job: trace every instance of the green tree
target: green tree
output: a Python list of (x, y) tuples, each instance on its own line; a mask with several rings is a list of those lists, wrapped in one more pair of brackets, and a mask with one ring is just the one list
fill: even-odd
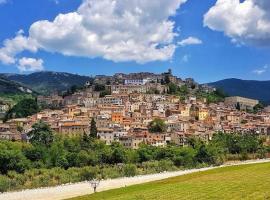
[(254, 113), (257, 113), (263, 110), (264, 109), (264, 105), (262, 103), (258, 103), (260, 104), (255, 105), (253, 109)]
[(215, 90), (214, 93), (216, 95), (221, 98), (224, 98), (229, 96), (221, 89), (219, 88)]
[(102, 98), (106, 96), (107, 95), (111, 95), (111, 92), (108, 90), (103, 90), (105, 91), (101, 91), (100, 94), (100, 98)]
[(105, 91), (105, 85), (101, 84), (95, 84), (94, 86), (94, 90), (100, 92), (101, 91)]
[(64, 147), (64, 144), (62, 139), (57, 139), (57, 140), (53, 142), (49, 150), (49, 166), (56, 167), (67, 168), (68, 166), (68, 161), (66, 155), (67, 157), (67, 152)]
[(180, 95), (187, 95), (188, 93), (188, 87), (185, 85), (184, 85), (180, 87), (179, 88)]
[(37, 103), (34, 99), (23, 99), (10, 109), (6, 114), (4, 120), (5, 122), (9, 120), (9, 119), (16, 118), (22, 118), (27, 117), (36, 113), (39, 112), (39, 107)]
[(48, 124), (42, 121), (39, 121), (32, 126), (32, 130), (27, 134), (30, 139), (30, 142), (35, 145), (40, 145), (50, 146), (54, 139), (54, 135), (53, 132)]
[(238, 102), (237, 101), (236, 108), (236, 109), (240, 111), (241, 109), (240, 103)]
[(172, 83), (169, 83), (168, 85), (169, 89), (168, 93), (171, 94), (176, 94), (179, 88), (176, 84)]
[(111, 158), (111, 162), (112, 164), (125, 163), (127, 159), (127, 157), (126, 152), (124, 147), (118, 143), (114, 143), (111, 145), (112, 151)]
[(161, 133), (166, 132), (167, 128), (167, 126), (164, 120), (160, 119), (161, 118), (157, 118), (155, 119), (149, 123), (148, 128), (150, 132), (155, 133)]
[(170, 79), (169, 75), (165, 75), (164, 80), (165, 84), (169, 84), (171, 82)]
[(5, 141), (0, 143), (0, 173), (4, 174), (8, 174), (6, 173), (11, 170), (16, 171), (20, 173), (22, 173), (27, 169), (29, 168), (30, 164), (30, 163), (23, 154), (21, 149), (21, 145), (18, 143), (14, 143)]
[(90, 126), (90, 138), (97, 138), (97, 130), (96, 123), (94, 119), (95, 118), (92, 118)]

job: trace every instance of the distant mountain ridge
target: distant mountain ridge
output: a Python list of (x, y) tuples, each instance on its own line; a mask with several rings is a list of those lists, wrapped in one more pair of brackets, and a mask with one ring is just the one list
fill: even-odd
[(89, 76), (85, 76), (74, 74), (63, 72), (59, 72), (43, 71), (41, 72), (37, 72), (30, 74), (2, 74), (8, 79), (17, 82), (25, 86), (30, 88), (35, 91), (41, 94), (48, 94), (54, 91), (64, 91), (68, 89), (72, 86), (74, 85), (83, 86), (90, 78)]
[(249, 98), (257, 99), (264, 103), (269, 105), (270, 103), (270, 81), (264, 81), (248, 80), (244, 80), (232, 78), (230, 79), (225, 79), (220, 81), (209, 83), (207, 84), (209, 85), (218, 88), (222, 89), (224, 92), (231, 96), (241, 96)]

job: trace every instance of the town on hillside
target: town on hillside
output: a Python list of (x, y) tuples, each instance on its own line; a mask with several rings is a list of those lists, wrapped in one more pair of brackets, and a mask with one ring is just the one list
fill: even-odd
[(142, 143), (150, 145), (163, 147), (172, 143), (181, 146), (186, 146), (190, 137), (197, 137), (206, 142), (212, 139), (213, 135), (218, 132), (228, 133), (253, 134), (270, 138), (270, 107), (265, 108), (256, 100), (240, 97), (227, 97), (219, 90), (207, 85), (200, 85), (190, 78), (183, 80), (173, 75), (171, 69), (166, 72), (161, 74), (145, 73), (134, 73), (128, 74), (118, 73), (112, 76), (99, 75), (85, 83), (83, 87), (74, 87), (62, 94), (55, 92), (47, 96), (37, 96), (35, 100), (39, 108), (38, 112), (23, 118), (17, 117), (13, 113), (9, 113), (10, 109), (4, 102), (1, 103), (0, 110), (1, 114), (4, 119), (0, 126), (0, 138), (14, 141), (29, 140), (27, 133), (31, 131), (33, 124), (41, 120), (47, 123), (57, 133), (67, 136), (90, 134), (91, 128), (96, 127), (96, 137), (109, 145), (117, 141), (126, 148), (137, 149)]

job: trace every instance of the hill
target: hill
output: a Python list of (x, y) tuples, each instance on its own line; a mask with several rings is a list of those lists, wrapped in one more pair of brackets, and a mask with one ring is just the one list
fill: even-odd
[(101, 199), (106, 200), (134, 200), (139, 199), (156, 200), (171, 199), (169, 200), (192, 199), (202, 200), (209, 199), (270, 199), (270, 193), (269, 189), (270, 185), (270, 181), (265, 181), (270, 179), (270, 163), (265, 163), (263, 164), (253, 164), (229, 167), (225, 167), (203, 172), (194, 173), (182, 176), (149, 183), (111, 190), (81, 197), (74, 198), (71, 200), (97, 200)]
[[(28, 98), (32, 98), (34, 97), (32, 96), (37, 94), (27, 87), (24, 86), (18, 83), (7, 79), (7, 78), (0, 75), (0, 103), (8, 104), (10, 105), (14, 105), (23, 99)], [(3, 114), (2, 112), (0, 118), (1, 118)]]
[(219, 81), (210, 83), (208, 85), (216, 87), (221, 89), (226, 93), (231, 96), (241, 96), (250, 98), (257, 99), (266, 104), (270, 104), (270, 81), (259, 81), (251, 80), (231, 79), (227, 79)]
[(20, 84), (14, 81), (12, 81), (3, 76), (0, 76), (0, 94), (23, 94), (28, 93), (28, 94), (32, 93), (32, 90), (27, 87), (23, 86)]
[(83, 76), (75, 74), (60, 72), (53, 72), (45, 71), (43, 72), (38, 72), (30, 74), (25, 75), (19, 74), (4, 74), (5, 77), (10, 80), (15, 81), (28, 87), (37, 92), (42, 94), (46, 94), (50, 93), (54, 91), (60, 91), (60, 92), (64, 91), (68, 89), (72, 86), (75, 85), (82, 86), (91, 78), (87, 76)]

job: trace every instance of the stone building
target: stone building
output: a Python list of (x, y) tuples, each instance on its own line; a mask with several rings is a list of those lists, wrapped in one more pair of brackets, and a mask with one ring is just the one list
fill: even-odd
[(229, 97), (225, 98), (225, 105), (229, 106), (233, 106), (235, 107), (239, 106), (240, 108), (240, 110), (253, 110), (254, 106), (255, 106), (260, 103), (259, 102), (258, 100), (246, 98), (237, 96), (232, 96), (234, 97)]

